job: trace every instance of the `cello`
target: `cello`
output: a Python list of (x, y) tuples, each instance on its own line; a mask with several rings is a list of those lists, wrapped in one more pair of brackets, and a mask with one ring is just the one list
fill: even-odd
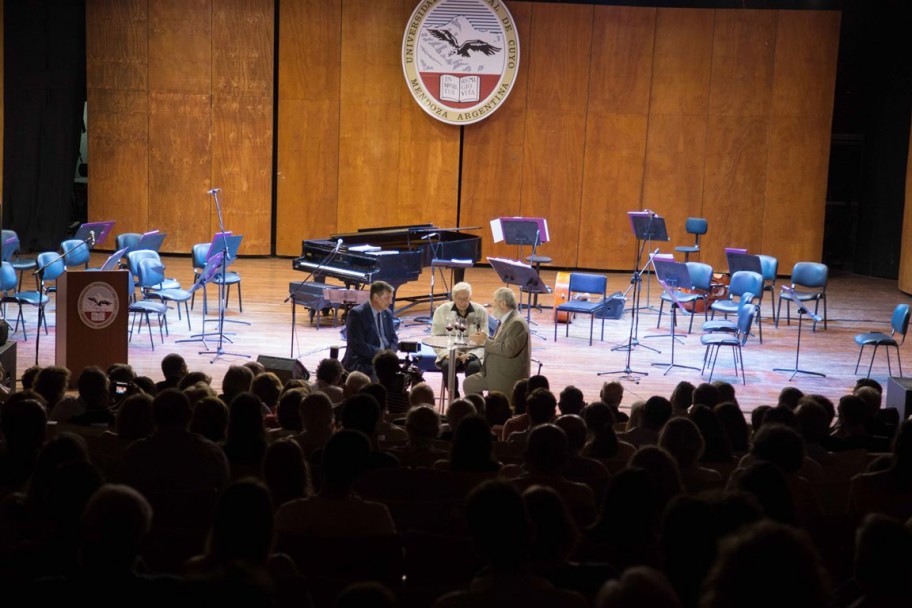
[(570, 313), (565, 311), (558, 311), (557, 308), (560, 304), (567, 302), (569, 298), (569, 288), (570, 272), (564, 271), (559, 271), (556, 277), (555, 286), (553, 290), (555, 315), (554, 320), (555, 323), (570, 323)]

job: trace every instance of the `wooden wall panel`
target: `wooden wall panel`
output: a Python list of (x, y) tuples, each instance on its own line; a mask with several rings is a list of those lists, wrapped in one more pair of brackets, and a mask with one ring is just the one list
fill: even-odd
[(586, 110), (589, 72), (588, 61), (591, 39), (593, 8), (589, 6), (565, 6), (534, 4), (532, 10), (532, 42), (527, 54), (530, 63), (527, 103), (521, 208), (522, 215), (548, 218), (551, 241), (547, 246), (547, 254), (558, 266), (575, 266), (578, 260), (580, 207), (585, 141)]
[(88, 220), (93, 221), (116, 220), (115, 233), (144, 231), (148, 229), (149, 191), (149, 136), (148, 61), (148, 0), (89, 0), (86, 4), (86, 23), (88, 142), (90, 177), (88, 181)]
[(432, 223), (442, 227), (456, 226), (458, 221), (458, 204), (460, 130), (458, 126), (444, 124), (424, 112), (414, 101), (405, 88), (402, 94), (400, 118), (400, 141), (398, 209), (399, 215), (396, 224)]
[[(725, 247), (743, 247), (754, 253), (766, 253), (762, 250), (764, 194), (766, 180), (767, 136), (768, 118), (731, 115), (711, 116), (707, 134), (704, 175), (703, 215), (709, 222), (708, 232), (701, 241), (702, 250), (699, 260), (709, 264), (719, 271), (727, 271), (727, 260), (724, 254)], [(687, 234), (674, 244), (689, 244), (693, 237)]]
[(324, 237), (336, 230), (339, 180), (339, 116), (341, 53), (341, 3), (321, 0), (301, 0), (281, 3), (279, 42), (279, 69), (277, 153), (276, 254), (300, 256), (302, 239)]
[(912, 247), (912, 128), (909, 134), (910, 140), (909, 150), (907, 158), (907, 169), (905, 185), (905, 201), (899, 273), (899, 289), (912, 295), (912, 257), (908, 253)]
[(650, 108), (650, 113), (654, 115), (705, 115), (707, 111), (713, 44), (714, 11), (703, 9), (663, 9), (657, 11)]
[(150, 96), (149, 129), (149, 190), (151, 194), (148, 215), (149, 229), (159, 229), (168, 234), (162, 249), (171, 252), (189, 253), (195, 243), (211, 240), (210, 219), (210, 198), (206, 194), (210, 181), (211, 147), (210, 139), (211, 123), (211, 103), (209, 94), (153, 92)]
[(352, 231), (358, 228), (395, 225), (399, 218), (398, 204), (400, 157), (400, 97), (403, 92), (402, 75), (399, 53), (402, 37), (401, 0), (347, 0), (342, 6), (342, 32), (339, 169), (338, 225), (340, 231)]
[[(214, 101), (212, 112), (212, 163), (211, 167), (212, 185), (222, 188), (220, 199), (226, 229), (244, 236), (240, 253), (261, 255), (271, 253), (272, 245), (271, 233), (272, 215), (272, 163), (273, 119), (271, 97), (218, 95)], [(218, 228), (218, 219), (212, 204), (209, 230), (214, 233)], [(210, 196), (203, 189), (193, 195), (194, 200), (204, 201)]]
[[(462, 188), (460, 206), (460, 225), (465, 226), (481, 226), (481, 231), (474, 233), (481, 235), (483, 256), (515, 258), (517, 248), (493, 243), (488, 222), (496, 217), (521, 216), (521, 197), (525, 143), (527, 89), (529, 64), (527, 53), (532, 41), (532, 5), (528, 3), (513, 3), (508, 7), (514, 19), (520, 42), (520, 58), (519, 69), (512, 92), (499, 110), (484, 121), (463, 127)], [(542, 250), (543, 255), (550, 250), (547, 244)]]
[(148, 40), (149, 48), (149, 89), (155, 91), (209, 92), (211, 87), (212, 37), (211, 0), (151, 0), (149, 4)]
[(635, 239), (630, 230), (627, 212), (640, 209), (642, 190), (656, 17), (655, 9), (612, 7), (595, 7), (590, 67), (584, 174), (580, 216), (578, 265), (585, 268), (602, 269), (631, 269), (635, 259)]
[(769, 139), (769, 152), (763, 225), (763, 251), (778, 257), (780, 272), (787, 275), (796, 261), (820, 261), (822, 254), (826, 188), (840, 15), (835, 12), (780, 11), (777, 31)]
[(676, 245), (688, 243), (691, 238), (684, 231), (686, 217), (702, 215), (703, 183), (707, 121), (713, 45), (714, 11), (687, 9), (657, 9), (655, 47), (643, 186), (642, 207), (664, 216), (671, 241), (653, 245), (668, 253)]
[[(212, 100), (212, 148), (211, 185), (221, 187), (225, 228), (244, 235), (241, 252), (245, 254), (268, 254), (272, 252), (273, 71), (274, 17), (272, 0), (237, 0), (229, 4), (216, 3), (213, 13)], [(218, 230), (218, 217), (211, 207), (210, 232)]]
[[(702, 214), (709, 222), (709, 229), (702, 241), (703, 250), (699, 259), (722, 271), (728, 268), (723, 248), (737, 246), (762, 254), (764, 193), (777, 16), (776, 11), (720, 10), (716, 12), (713, 41), (713, 54), (707, 127)], [(678, 244), (691, 241), (692, 237), (685, 234)]]
[(589, 109), (616, 113), (646, 115), (649, 110), (655, 36), (656, 8), (604, 7), (599, 6), (594, 8), (589, 77)]
[[(86, 0), (86, 11), (87, 84), (89, 91), (101, 89), (148, 91), (148, 0)], [(92, 133), (90, 129), (89, 136), (91, 145)], [(88, 109), (92, 113), (91, 102)]]
[[(89, 91), (88, 109), (90, 174), (89, 185), (89, 221), (117, 220), (113, 232), (143, 232), (149, 229), (148, 219), (149, 207), (149, 99), (146, 91), (128, 91), (102, 89)], [(113, 241), (104, 245), (113, 246)]]

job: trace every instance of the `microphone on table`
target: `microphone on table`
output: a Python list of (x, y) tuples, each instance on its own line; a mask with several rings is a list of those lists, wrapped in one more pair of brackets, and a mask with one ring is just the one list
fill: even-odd
[(90, 230), (88, 239), (89, 243), (89, 246), (94, 246), (95, 242), (95, 234), (94, 230)]

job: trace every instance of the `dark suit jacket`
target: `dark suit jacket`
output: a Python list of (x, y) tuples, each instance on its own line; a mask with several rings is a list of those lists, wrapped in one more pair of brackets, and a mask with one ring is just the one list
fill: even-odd
[[(373, 357), (382, 349), (382, 343), (374, 321), (375, 313), (369, 302), (354, 307), (349, 311), (346, 321), (346, 330), (347, 348), (342, 363), (347, 371), (360, 371), (367, 374), (373, 378), (375, 377), (372, 362)], [(392, 312), (387, 309), (381, 313), (385, 333), (390, 343), (390, 350), (398, 351), (398, 339), (394, 329)]]

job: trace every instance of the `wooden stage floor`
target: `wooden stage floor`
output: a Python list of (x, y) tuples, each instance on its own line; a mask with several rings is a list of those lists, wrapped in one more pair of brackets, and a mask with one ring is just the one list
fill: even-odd
[[(763, 345), (751, 337), (744, 349), (746, 386), (735, 377), (730, 349), (722, 350), (714, 378), (736, 383), (737, 396), (745, 414), (760, 404), (775, 404), (780, 389), (791, 383), (807, 392), (824, 394), (834, 400), (849, 391), (858, 377), (854, 372), (858, 351), (853, 339), (857, 332), (889, 331), (889, 319), (895, 304), (912, 300), (898, 289), (896, 281), (844, 274), (831, 275), (828, 293), (828, 329), (812, 332), (810, 323), (803, 324), (799, 368), (826, 374), (825, 379), (800, 373), (789, 383), (789, 373), (775, 372), (773, 368), (794, 368), (798, 327), (793, 313), (792, 325), (773, 326), (768, 300), (763, 302)], [(297, 340), (291, 343), (291, 303), (285, 303), (289, 282), (303, 280), (306, 276), (292, 269), (290, 258), (251, 258), (239, 259), (232, 268), (241, 274), (245, 312), (238, 313), (236, 294), (232, 290), (225, 329), (232, 341), (223, 345), (226, 355), (214, 358), (199, 351), (216, 349), (217, 341), (177, 343), (200, 330), (202, 310), (199, 300), (191, 313), (192, 333), (173, 309), (169, 314), (170, 334), (161, 345), (155, 328), (156, 347), (153, 353), (147, 335), (134, 336), (129, 348), (129, 363), (141, 374), (161, 380), (160, 359), (169, 352), (182, 354), (191, 368), (210, 373), (217, 388), (228, 366), (262, 355), (289, 357), (292, 350), (312, 372), (321, 358), (327, 357), (330, 346), (345, 345), (338, 330), (325, 322), (318, 331), (304, 310), (298, 307)], [(580, 388), (588, 401), (596, 399), (602, 382), (623, 377), (629, 353), (611, 348), (629, 341), (632, 298), (628, 298), (622, 319), (606, 321), (604, 342), (598, 340), (600, 329), (597, 321), (593, 346), (588, 346), (588, 317), (579, 317), (570, 327), (570, 338), (564, 338), (564, 325), (560, 324), (556, 343), (553, 339), (554, 327), (551, 310), (532, 310), (533, 329), (544, 338), (533, 337), (533, 358), (538, 360), (556, 392), (570, 383)], [(642, 308), (636, 337), (642, 345), (631, 350), (629, 365), (640, 381), (621, 379), (626, 388), (622, 407), (655, 394), (669, 395), (679, 380), (699, 383), (703, 350), (699, 342), (701, 317), (695, 319), (694, 333), (675, 346), (675, 363), (698, 367), (697, 371), (676, 367), (669, 370), (651, 364), (670, 361), (670, 337), (646, 337), (667, 332), (669, 317), (663, 314), (662, 330), (656, 331), (657, 312)], [(475, 302), (489, 305), (493, 290), (502, 285), (494, 271), (487, 266), (469, 269), (465, 278), (473, 284)], [(426, 302), (401, 313), (400, 340), (419, 340), (429, 332), (428, 326), (416, 322), (416, 317), (429, 315)], [(29, 328), (29, 342), (21, 342), (21, 332), (17, 334), (18, 374), (35, 362), (35, 308), (26, 307), (25, 313)], [(48, 311), (50, 334), (41, 337), (38, 361), (43, 366), (55, 363), (54, 330), (56, 304), (52, 298)], [(166, 273), (188, 287), (192, 279), (191, 258), (165, 256)], [(430, 270), (426, 268), (419, 279), (400, 288), (400, 295), (427, 294), (430, 289)], [(630, 273), (609, 273), (609, 293), (628, 289)], [(884, 355), (879, 351), (871, 376), (886, 385), (888, 374)], [(649, 285), (648, 304), (658, 308), (660, 290), (652, 275), (644, 276)], [(546, 270), (542, 274), (547, 285), (554, 286), (556, 271)], [(439, 387), (438, 374), (426, 374), (433, 387)], [(647, 305), (647, 283), (643, 284), (641, 307)], [(93, 263), (98, 266), (106, 256), (96, 252)], [(679, 315), (679, 331), (686, 331), (686, 319)], [(551, 295), (540, 297), (540, 304), (551, 305)], [(210, 313), (216, 302), (210, 290)], [(229, 322), (237, 320), (249, 322), (249, 326)], [(214, 330), (215, 323), (207, 323), (207, 331)], [(894, 356), (893, 373), (898, 376)], [(439, 275), (436, 289), (442, 289)], [(657, 354), (645, 346), (663, 351)], [(866, 362), (859, 371), (864, 376)]]

